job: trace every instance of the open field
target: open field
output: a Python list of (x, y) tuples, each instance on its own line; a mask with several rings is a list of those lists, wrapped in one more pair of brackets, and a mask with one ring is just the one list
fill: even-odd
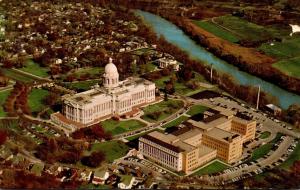
[(72, 75), (74, 75), (75, 78), (80, 78), (80, 76), (89, 75), (89, 77), (99, 77), (97, 76), (101, 77), (104, 72), (104, 67), (84, 67), (82, 68), (74, 69), (64, 75), (61, 75), (61, 79), (63, 79), (64, 80), (67, 76)]
[(101, 124), (105, 130), (106, 131), (108, 131), (112, 133), (112, 135), (115, 135), (130, 131), (135, 130), (139, 128), (145, 127), (146, 125), (146, 124), (140, 121), (136, 120), (118, 121), (116, 121), (112, 119), (109, 119), (102, 122), (101, 123)]
[(172, 127), (177, 126), (183, 122), (189, 119), (189, 117), (183, 116), (180, 117), (174, 120), (163, 126), (161, 127), (165, 128), (169, 128)]
[(191, 116), (201, 113), (205, 112), (208, 108), (204, 106), (200, 105), (196, 105), (192, 106), (188, 112), (186, 113)]
[(228, 29), (233, 32), (233, 34), (240, 38), (244, 40), (255, 41), (266, 40), (272, 38), (284, 36), (286, 36), (289, 34), (289, 30), (281, 29), (273, 27), (268, 27), (262, 26), (249, 22), (248, 21), (234, 16), (228, 15), (225, 16), (223, 16), (215, 18), (215, 22), (216, 22), (220, 25)]
[(33, 78), (17, 72), (11, 69), (1, 69), (1, 70), (4, 74), (6, 76), (12, 79), (12, 80), (19, 81), (26, 83), (32, 82), (36, 80), (36, 79)]
[(239, 40), (239, 38), (233, 34), (226, 30), (216, 25), (210, 21), (200, 21), (196, 20), (194, 21), (193, 21), (196, 25), (213, 34), (225, 40), (229, 41), (233, 43), (237, 43)]
[(270, 43), (265, 43), (260, 46), (259, 49), (260, 50), (271, 56), (275, 57), (279, 59), (287, 59), (297, 57), (299, 57), (300, 53), (300, 37), (290, 37), (280, 42), (274, 42), (272, 46)]
[(28, 60), (25, 64), (23, 68), (19, 69), (20, 70), (25, 71), (23, 72), (27, 72), (40, 77), (48, 77), (49, 75), (48, 73), (49, 69), (47, 68), (41, 67), (36, 63), (31, 60)]
[(149, 122), (155, 122), (160, 121), (166, 118), (174, 113), (181, 108), (182, 108), (183, 104), (183, 102), (179, 100), (175, 100), (169, 99), (170, 100), (160, 102), (156, 104), (148, 106), (143, 109), (144, 113), (143, 117), (141, 118)]
[(123, 142), (117, 141), (110, 141), (108, 142), (96, 143), (92, 145), (91, 152), (98, 151), (100, 151), (99, 150), (104, 152), (106, 157), (106, 161), (109, 162), (113, 162), (114, 160), (119, 158), (125, 156), (128, 150), (129, 150), (128, 146), (126, 146)]
[(5, 102), (11, 91), (9, 90), (5, 91), (1, 91), (0, 94), (0, 117), (2, 117), (6, 116), (6, 114), (4, 110), (3, 111), (3, 106)]
[(30, 93), (28, 97), (28, 103), (30, 108), (32, 112), (39, 112), (43, 110), (46, 106), (43, 103), (43, 99), (50, 93), (46, 90), (42, 89), (33, 89)]
[(262, 45), (259, 49), (269, 55), (274, 57), (278, 59), (278, 62), (274, 63), (272, 66), (288, 75), (293, 77), (300, 78), (300, 38), (299, 36), (297, 37), (290, 37), (285, 40), (282, 42), (274, 42), (272, 46), (270, 43), (266, 43)]
[(193, 174), (193, 176), (202, 175), (206, 175), (216, 173), (224, 170), (230, 167), (217, 160), (215, 160), (215, 161), (208, 165), (203, 168), (199, 169), (198, 171)]
[(67, 88), (75, 90), (85, 91), (90, 89), (91, 87), (92, 86), (98, 83), (99, 85), (101, 81), (99, 80), (90, 80), (88, 81), (81, 81), (69, 83), (65, 82), (67, 83), (64, 83)]

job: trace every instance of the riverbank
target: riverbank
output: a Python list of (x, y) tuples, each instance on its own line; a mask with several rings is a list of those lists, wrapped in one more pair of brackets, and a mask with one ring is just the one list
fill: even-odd
[(259, 77), (265, 80), (281, 87), (293, 93), (300, 94), (300, 79), (293, 77), (289, 76), (273, 67), (272, 68), (272, 64), (276, 61), (275, 59), (263, 54), (252, 48), (246, 48), (232, 43), (222, 39), (200, 28), (194, 24), (191, 20), (181, 17), (167, 14), (161, 11), (157, 12), (151, 9), (147, 9), (147, 11), (152, 12), (168, 20), (177, 26), (185, 32), (189, 36), (195, 41), (212, 53), (216, 56), (229, 63), (237, 67), (241, 70), (251, 74)]

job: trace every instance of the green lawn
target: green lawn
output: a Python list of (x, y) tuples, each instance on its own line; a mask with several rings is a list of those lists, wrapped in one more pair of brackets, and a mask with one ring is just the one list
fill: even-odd
[(189, 117), (183, 116), (180, 117), (170, 122), (163, 126), (161, 127), (166, 128), (177, 126), (183, 122), (189, 119)]
[(9, 90), (5, 91), (0, 92), (0, 117), (2, 117), (6, 116), (6, 112), (4, 111), (3, 106), (5, 102), (11, 91)]
[(28, 103), (30, 108), (32, 112), (37, 112), (41, 111), (46, 107), (43, 103), (43, 99), (50, 93), (46, 90), (42, 89), (33, 89), (30, 93), (28, 99)]
[(203, 29), (225, 40), (235, 43), (239, 41), (239, 38), (228, 31), (216, 25), (210, 21), (199, 21), (195, 20), (192, 22), (198, 26)]
[(258, 147), (258, 148), (254, 150), (251, 156), (251, 157), (250, 161), (254, 161), (257, 160), (270, 152), (275, 143), (277, 143), (282, 135), (281, 133), (277, 133), (276, 137), (270, 142)]
[(206, 175), (216, 173), (224, 170), (228, 168), (229, 168), (229, 166), (224, 164), (221, 162), (217, 160), (208, 165), (203, 168), (199, 169), (198, 171), (193, 174), (193, 176), (202, 175)]
[(141, 118), (149, 122), (155, 122), (160, 121), (166, 118), (174, 113), (179, 110), (183, 106), (183, 102), (179, 100), (175, 100), (169, 99), (170, 100), (160, 102), (156, 104), (150, 105), (146, 107), (143, 109), (144, 113), (143, 117)]
[(227, 16), (222, 16), (215, 19), (216, 22), (224, 27), (225, 27), (231, 30), (235, 36), (245, 40), (255, 41), (266, 40), (271, 38), (278, 37), (286, 36), (290, 33), (287, 29), (283, 29), (270, 26), (271, 27), (267, 27), (255, 24), (247, 21), (247, 20), (237, 17), (230, 15), (225, 15)]
[(192, 116), (200, 113), (204, 113), (208, 108), (204, 106), (200, 105), (195, 105), (193, 106), (192, 106), (188, 112), (187, 113), (187, 114)]
[(94, 77), (101, 76), (104, 72), (104, 68), (102, 67), (84, 67), (82, 68), (74, 69), (69, 72), (66, 74), (61, 76), (62, 79), (64, 79), (69, 75), (70, 75), (74, 74), (76, 78), (80, 78), (81, 75), (90, 74), (90, 77)]
[(272, 43), (275, 45), (270, 45), (270, 43), (265, 43), (260, 46), (259, 49), (260, 50), (271, 56), (275, 57), (279, 59), (287, 59), (297, 57), (299, 57), (300, 53), (300, 37), (288, 37), (287, 39), (281, 42), (276, 42)]
[(23, 74), (17, 72), (11, 69), (3, 69), (1, 70), (4, 74), (4, 75), (16, 81), (20, 81), (25, 83), (29, 83), (34, 81), (37, 80), (31, 77), (27, 76), (26, 76)]
[(92, 145), (91, 152), (98, 151), (100, 150), (104, 152), (106, 157), (106, 161), (111, 162), (112, 162), (116, 159), (117, 159), (126, 155), (129, 149), (129, 147), (122, 142), (118, 141), (107, 141), (109, 142), (96, 143)]
[(112, 119), (109, 119), (102, 122), (101, 123), (101, 124), (105, 130), (106, 131), (108, 131), (112, 133), (112, 135), (115, 135), (130, 131), (140, 128), (145, 127), (146, 125), (146, 124), (138, 120), (134, 120), (120, 121), (116, 121)]
[(264, 139), (268, 138), (271, 134), (269, 131), (264, 131), (259, 137), (259, 138)]
[(293, 77), (300, 78), (300, 57), (295, 57), (295, 58), (283, 60), (276, 63), (272, 65), (275, 69), (276, 68), (281, 71), (288, 75)]
[(20, 70), (25, 71), (23, 72), (27, 72), (40, 77), (47, 77), (49, 76), (48, 72), (49, 70), (48, 68), (40, 67), (39, 64), (36, 63), (31, 60), (28, 60), (24, 66), (23, 68), (19, 69)]
[(280, 168), (287, 169), (288, 169), (292, 166), (295, 161), (300, 160), (300, 143), (298, 143), (296, 147), (287, 160), (280, 165)]
[(98, 83), (99, 85), (100, 81), (101, 80), (93, 80), (89, 81), (81, 81), (69, 83), (64, 83), (66, 87), (72, 89), (76, 90), (80, 90), (85, 91), (90, 89), (91, 87), (92, 86)]

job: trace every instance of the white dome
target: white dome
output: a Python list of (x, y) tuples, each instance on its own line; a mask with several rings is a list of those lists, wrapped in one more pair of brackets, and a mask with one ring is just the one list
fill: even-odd
[(109, 62), (105, 67), (105, 74), (112, 75), (116, 75), (114, 74), (118, 75), (118, 71), (116, 66), (112, 63), (112, 59), (110, 58)]

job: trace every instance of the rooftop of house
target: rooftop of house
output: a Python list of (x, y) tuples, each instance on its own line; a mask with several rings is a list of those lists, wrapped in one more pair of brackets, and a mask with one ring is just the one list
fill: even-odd
[(122, 183), (126, 185), (127, 186), (129, 186), (134, 177), (129, 175), (122, 175), (120, 181)]

